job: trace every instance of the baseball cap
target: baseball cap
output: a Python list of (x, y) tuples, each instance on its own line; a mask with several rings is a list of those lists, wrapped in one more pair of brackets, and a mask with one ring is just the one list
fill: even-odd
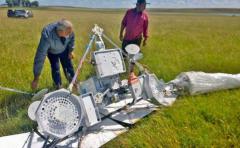
[(137, 0), (137, 3), (140, 4), (146, 3), (147, 4), (151, 4), (146, 2), (146, 0)]

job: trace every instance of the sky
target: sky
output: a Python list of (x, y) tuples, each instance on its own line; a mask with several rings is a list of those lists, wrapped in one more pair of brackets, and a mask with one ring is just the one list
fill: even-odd
[[(146, 0), (151, 3), (151, 4), (147, 6), (150, 8), (240, 8), (240, 0)], [(70, 6), (80, 7), (101, 8), (130, 8), (135, 6), (136, 0), (38, 0), (41, 6), (46, 6), (50, 5), (59, 6)], [(0, 4), (4, 3), (6, 1), (4, 0), (0, 0)]]

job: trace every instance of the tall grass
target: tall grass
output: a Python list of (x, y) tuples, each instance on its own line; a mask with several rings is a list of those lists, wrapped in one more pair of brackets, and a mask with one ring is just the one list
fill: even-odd
[[(239, 17), (214, 16), (183, 14), (164, 14), (157, 11), (149, 12), (150, 18), (150, 37), (147, 46), (141, 49), (144, 54), (144, 59), (140, 62), (147, 65), (149, 69), (159, 77), (167, 81), (174, 79), (180, 73), (186, 71), (194, 71), (236, 73), (240, 73), (240, 24)], [(239, 147), (240, 131), (240, 90), (227, 91), (192, 97), (181, 97), (171, 108), (163, 108), (146, 118), (142, 120), (127, 133), (107, 144), (105, 147), (207, 147), (215, 146), (226, 147)], [(82, 54), (85, 47), (89, 39), (89, 33), (94, 24), (98, 24), (105, 29), (105, 33), (120, 45), (118, 35), (121, 19), (124, 15), (124, 11), (85, 10), (77, 9), (33, 9), (34, 18), (28, 19), (21, 19), (7, 18), (6, 13), (7, 9), (0, 8), (0, 85), (16, 88), (31, 92), (30, 83), (33, 77), (32, 70), (33, 60), (39, 40), (42, 27), (51, 22), (64, 18), (71, 20), (74, 24), (76, 37), (76, 47), (75, 52), (77, 57), (74, 61), (76, 67), (79, 58)], [(27, 109), (31, 101), (29, 96), (0, 91), (0, 136), (19, 133), (29, 131), (34, 124), (27, 118)], [(40, 83), (40, 88), (52, 88), (52, 83), (49, 62), (46, 60)], [(82, 71), (79, 79), (83, 80), (93, 74), (93, 68), (86, 62)]]

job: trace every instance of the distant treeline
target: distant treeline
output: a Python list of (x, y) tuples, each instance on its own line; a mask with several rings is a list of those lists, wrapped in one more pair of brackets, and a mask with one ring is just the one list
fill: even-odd
[(183, 13), (240, 13), (240, 8), (181, 8), (183, 9), (179, 8), (174, 8), (176, 9), (172, 8), (173, 9), (169, 8), (148, 8), (148, 11), (155, 12), (161, 12), (172, 13), (170, 12), (175, 13), (180, 13), (178, 12)]
[(38, 7), (39, 6), (39, 2), (37, 1), (32, 1), (32, 2), (29, 0), (6, 0), (6, 2), (9, 8), (10, 7), (18, 6), (29, 7)]

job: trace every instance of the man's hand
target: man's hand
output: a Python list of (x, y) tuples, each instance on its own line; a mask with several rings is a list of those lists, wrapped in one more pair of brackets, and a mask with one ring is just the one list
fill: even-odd
[(121, 33), (119, 37), (120, 41), (123, 41), (123, 35)]
[(34, 90), (37, 89), (38, 85), (39, 78), (34, 78), (34, 79), (31, 84), (31, 88)]
[(147, 39), (144, 39), (143, 42), (143, 46), (146, 46), (147, 44)]
[(70, 52), (68, 56), (69, 58), (70, 59), (74, 59), (75, 56), (73, 52)]

